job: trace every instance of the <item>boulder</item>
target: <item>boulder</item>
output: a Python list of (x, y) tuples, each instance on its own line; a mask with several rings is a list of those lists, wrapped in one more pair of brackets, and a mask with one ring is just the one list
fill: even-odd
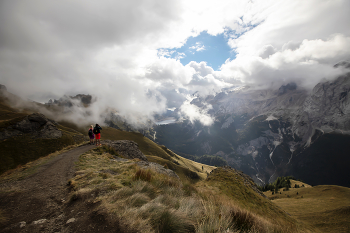
[(135, 158), (139, 159), (143, 161), (147, 161), (148, 163), (148, 160), (144, 154), (140, 151), (137, 143), (133, 141), (127, 140), (120, 140), (114, 141), (108, 140), (104, 140), (102, 143), (102, 144), (107, 145), (115, 149), (116, 152), (122, 156), (129, 159), (133, 159)]

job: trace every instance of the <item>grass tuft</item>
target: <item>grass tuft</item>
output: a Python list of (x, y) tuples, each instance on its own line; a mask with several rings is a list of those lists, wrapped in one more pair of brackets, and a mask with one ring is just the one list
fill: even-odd
[(0, 225), (6, 222), (8, 219), (5, 215), (3, 211), (1, 209), (0, 212)]
[(136, 207), (140, 207), (145, 204), (149, 202), (150, 200), (150, 199), (146, 194), (140, 193), (135, 193), (126, 200), (126, 201), (129, 206)]
[(134, 176), (134, 180), (141, 180), (150, 182), (152, 178), (152, 174), (150, 170), (148, 169), (146, 170), (142, 169), (138, 169), (135, 174)]
[(255, 231), (263, 233), (268, 231), (267, 230), (265, 224), (254, 214), (245, 210), (243, 210), (239, 208), (233, 208), (230, 210), (230, 214), (232, 218), (233, 224), (234, 222), (234, 227), (238, 230), (246, 232), (249, 231)]
[(158, 212), (151, 217), (151, 223), (156, 232), (163, 233), (180, 233), (195, 232), (195, 228), (193, 224), (184, 216), (180, 213), (173, 209), (165, 209), (165, 210)]

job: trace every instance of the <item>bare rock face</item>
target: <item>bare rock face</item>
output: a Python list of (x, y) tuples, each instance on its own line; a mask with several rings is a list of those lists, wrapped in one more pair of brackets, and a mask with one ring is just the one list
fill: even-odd
[(37, 113), (29, 115), (19, 122), (14, 125), (10, 126), (3, 131), (0, 135), (0, 139), (4, 139), (19, 135), (28, 134), (36, 138), (55, 139), (62, 137), (62, 132), (56, 128), (57, 123), (47, 118), (43, 114)]
[(121, 155), (126, 158), (132, 159), (137, 158), (141, 160), (149, 162), (148, 161), (148, 160), (144, 154), (139, 150), (138, 145), (136, 142), (128, 140), (120, 140), (116, 141), (106, 140), (101, 143), (107, 145), (115, 149), (117, 153)]
[(7, 89), (5, 85), (0, 84), (0, 92), (3, 91), (7, 91)]
[(330, 128), (335, 129), (350, 130), (350, 94), (349, 96), (350, 88), (350, 75), (348, 74), (340, 77), (334, 81), (324, 82), (326, 83), (320, 83), (315, 86), (310, 97), (307, 98), (305, 102), (303, 107), (304, 111), (308, 113), (309, 118), (313, 121), (313, 125), (322, 129)]

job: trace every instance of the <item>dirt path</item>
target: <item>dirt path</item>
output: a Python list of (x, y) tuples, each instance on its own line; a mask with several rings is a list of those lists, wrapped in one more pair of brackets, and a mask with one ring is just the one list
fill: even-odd
[[(40, 167), (36, 173), (22, 180), (0, 185), (0, 208), (10, 220), (4, 225), (0, 226), (0, 232), (72, 232), (67, 225), (68, 220), (74, 222), (69, 213), (67, 214), (67, 200), (69, 192), (67, 186), (67, 181), (74, 176), (75, 170), (74, 162), (78, 159), (81, 154), (96, 147), (92, 145), (85, 145), (71, 150), (56, 156), (53, 160)], [(80, 213), (72, 213), (73, 217)], [(34, 222), (39, 220), (39, 222)]]

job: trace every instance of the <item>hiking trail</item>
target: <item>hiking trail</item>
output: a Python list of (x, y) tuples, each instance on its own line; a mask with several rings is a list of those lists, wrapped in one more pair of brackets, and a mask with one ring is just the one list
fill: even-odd
[(94, 148), (94, 145), (83, 145), (58, 155), (45, 164), (40, 166), (35, 173), (23, 179), (0, 184), (0, 209), (9, 220), (4, 225), (0, 225), (0, 232), (96, 232), (102, 230), (108, 231), (108, 225), (103, 222), (99, 221), (92, 225), (80, 223), (78, 227), (75, 223), (78, 218), (88, 220), (84, 216), (87, 207), (81, 206), (70, 207), (69, 202), (69, 189), (67, 185), (68, 180), (74, 176), (75, 172), (75, 161), (77, 161), (80, 155)]

